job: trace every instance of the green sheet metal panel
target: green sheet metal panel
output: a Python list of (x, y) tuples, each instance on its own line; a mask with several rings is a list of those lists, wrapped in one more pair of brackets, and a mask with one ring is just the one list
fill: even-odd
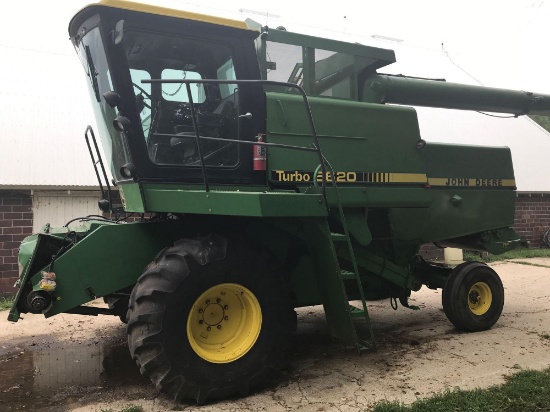
[(143, 187), (144, 196), (148, 211), (236, 216), (317, 216), (326, 216), (327, 212), (321, 194), (304, 194), (292, 192), (266, 192), (222, 191), (186, 190), (175, 187), (169, 188), (158, 187), (152, 183)]
[(142, 196), (140, 184), (136, 183), (128, 183), (124, 184), (119, 184), (119, 190), (120, 195), (125, 211), (130, 212), (143, 213), (147, 211), (147, 209)]
[[(395, 238), (404, 241), (417, 241), (421, 243), (432, 242), (481, 232), (513, 225), (515, 206), (515, 192), (511, 190), (461, 190), (457, 188), (450, 190), (440, 190), (430, 188), (433, 198), (433, 202), (429, 208), (390, 208), (390, 220)], [(455, 195), (461, 198), (459, 203), (452, 202)]]
[[(492, 188), (515, 189), (514, 173), (510, 149), (506, 147), (491, 147), (435, 143), (428, 143), (421, 153), (426, 166), (426, 171), (431, 186), (468, 186), (474, 188)], [(470, 179), (470, 181), (455, 181), (450, 179)], [(436, 183), (433, 179), (445, 179)], [(499, 185), (498, 179), (502, 180)], [(497, 178), (497, 182), (492, 181)]]
[[(56, 260), (52, 269), (57, 277), (57, 287), (54, 293), (54, 305), (44, 316), (49, 317), (87, 302), (93, 300), (92, 293), (97, 296), (103, 296), (135, 283), (147, 265), (161, 249), (170, 245), (177, 239), (193, 233), (196, 228), (188, 222), (167, 222), (135, 223), (101, 226), (82, 240)], [(33, 277), (32, 283), (37, 284), (41, 277), (40, 273)]]
[[(341, 100), (318, 98), (309, 98), (317, 132), (323, 153), (336, 172), (359, 172), (420, 174), (417, 178), (421, 179), (425, 169), (424, 161), (415, 144), (420, 138), (416, 113), (412, 108), (393, 107)], [(284, 94), (268, 93), (267, 98), (267, 142), (299, 145), (311, 147), (313, 141), (305, 113), (303, 102), (300, 97)], [(269, 148), (268, 153), (268, 178), (278, 183), (286, 176), (278, 172), (308, 171), (313, 173), (319, 162), (315, 153), (306, 153), (275, 148)]]

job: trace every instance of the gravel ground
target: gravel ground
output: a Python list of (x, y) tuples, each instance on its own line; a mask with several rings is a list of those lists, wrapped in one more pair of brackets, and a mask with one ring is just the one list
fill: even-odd
[[(330, 341), (321, 307), (301, 308), (298, 314), (298, 329), (292, 338), (287, 368), (273, 376), (269, 383), (245, 398), (236, 398), (199, 407), (192, 404), (176, 404), (155, 390), (149, 382), (141, 376), (128, 354), (124, 327), (117, 318), (105, 316), (93, 317), (62, 315), (47, 319), (37, 315), (27, 315), (24, 320), (14, 324), (6, 320), (7, 312), (2, 313), (0, 320), (0, 410), (81, 411), (121, 410), (128, 405), (141, 405), (144, 411), (184, 410), (189, 411), (364, 411), (383, 399), (409, 402), (454, 387), (466, 389), (502, 383), (505, 376), (526, 368), (543, 369), (550, 366), (550, 259), (540, 258), (492, 264), (503, 280), (506, 291), (506, 302), (501, 319), (490, 331), (471, 334), (460, 333), (448, 322), (441, 308), (441, 292), (424, 288), (412, 296), (413, 303), (423, 308), (418, 312), (400, 307), (397, 311), (392, 310), (388, 300), (369, 303), (369, 308), (378, 343), (378, 350), (360, 355), (342, 349)], [(366, 336), (365, 325), (358, 323), (359, 333)]]

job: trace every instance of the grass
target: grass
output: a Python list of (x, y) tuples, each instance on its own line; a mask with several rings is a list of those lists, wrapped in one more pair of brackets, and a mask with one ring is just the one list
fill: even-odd
[(376, 405), (372, 411), (377, 412), (445, 412), (449, 411), (458, 412), (521, 412), (550, 411), (550, 369), (541, 372), (528, 370), (520, 372), (508, 378), (506, 383), (485, 389), (479, 389), (466, 391), (457, 389), (439, 394), (427, 399), (418, 400), (412, 404), (407, 406), (397, 402), (383, 402)]
[(13, 303), (14, 299), (15, 298), (8, 298), (0, 297), (0, 311), (6, 310), (10, 309)]
[(532, 249), (520, 248), (505, 253), (500, 255), (495, 255), (489, 254), (485, 256), (480, 257), (478, 253), (469, 252), (465, 252), (464, 256), (464, 260), (469, 261), (474, 261), (493, 262), (511, 259), (538, 258), (536, 257), (550, 257), (550, 249)]

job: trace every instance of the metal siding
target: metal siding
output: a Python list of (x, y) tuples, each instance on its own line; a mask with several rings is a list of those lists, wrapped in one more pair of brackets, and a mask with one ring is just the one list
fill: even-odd
[(69, 195), (40, 193), (33, 196), (33, 211), (34, 215), (33, 226), (33, 232), (39, 231), (47, 222), (53, 227), (59, 227), (64, 225), (72, 219), (100, 213), (97, 203), (100, 197), (99, 194), (83, 194)]
[(0, 185), (22, 185), (39, 186), (46, 185), (69, 186), (96, 186), (97, 183), (89, 157), (83, 135), (86, 125), (93, 122), (93, 116), (85, 86), (85, 74), (76, 56), (1, 47), (3, 59), (12, 62), (2, 68), (2, 77), (11, 80), (3, 83), (0, 99), (1, 125), (2, 132), (0, 139), (4, 155), (0, 164)]

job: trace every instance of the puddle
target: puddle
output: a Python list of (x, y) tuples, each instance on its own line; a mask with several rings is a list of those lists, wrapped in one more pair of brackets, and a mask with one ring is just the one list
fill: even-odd
[(138, 368), (130, 356), (126, 344), (122, 342), (115, 343), (80, 343), (69, 342), (61, 344), (50, 344), (45, 347), (19, 347), (0, 357), (0, 411), (34, 410), (56, 404), (57, 405), (69, 396), (78, 395), (100, 390), (108, 390), (123, 386), (147, 383), (151, 385), (139, 372)]

